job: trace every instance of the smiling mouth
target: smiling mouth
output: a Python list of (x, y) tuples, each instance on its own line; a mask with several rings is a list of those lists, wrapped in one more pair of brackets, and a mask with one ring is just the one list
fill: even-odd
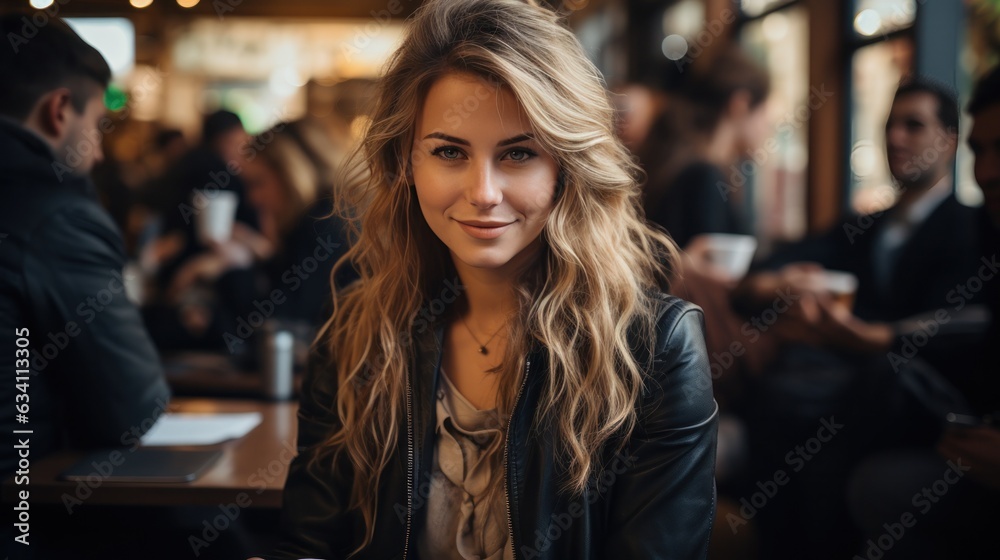
[(466, 233), (475, 238), (480, 239), (493, 239), (503, 234), (514, 222), (495, 222), (473, 221), (463, 221), (455, 220)]

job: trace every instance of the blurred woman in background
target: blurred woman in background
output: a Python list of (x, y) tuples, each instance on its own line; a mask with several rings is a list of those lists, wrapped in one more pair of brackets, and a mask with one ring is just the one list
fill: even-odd
[(722, 52), (701, 71), (694, 69), (689, 81), (683, 84), (665, 113), (652, 129), (650, 141), (644, 146), (643, 160), (649, 162), (645, 194), (645, 211), (649, 220), (665, 228), (678, 245), (685, 249), (699, 234), (712, 233), (748, 234), (749, 230), (742, 215), (742, 192), (732, 184), (731, 170), (766, 138), (769, 131), (766, 103), (769, 91), (769, 75), (736, 46)]
[[(266, 278), (264, 291), (257, 289), (260, 296), (269, 295), (274, 288), (282, 290), (287, 301), (276, 306), (276, 317), (313, 326), (321, 325), (331, 309), (327, 305), (331, 296), (330, 273), (335, 262), (347, 249), (343, 222), (332, 212), (333, 181), (337, 171), (336, 152), (321, 124), (307, 119), (276, 127), (260, 135), (249, 144), (251, 149), (261, 146), (254, 156), (247, 159), (243, 172), (249, 202), (258, 212), (261, 233), (264, 239), (251, 238), (257, 245), (255, 252), (266, 257), (260, 264)], [(335, 284), (342, 286), (352, 279), (352, 270), (348, 267), (343, 269)]]
[[(243, 353), (245, 337), (237, 332), (255, 311), (283, 323), (299, 333), (302, 340), (308, 340), (328, 313), (331, 289), (330, 274), (334, 264), (348, 249), (341, 219), (332, 215), (332, 177), (336, 172), (335, 153), (320, 124), (309, 121), (280, 124), (252, 138), (241, 150), (241, 176), (245, 184), (247, 201), (257, 214), (260, 231), (234, 223), (231, 240), (211, 244), (210, 249), (190, 259), (178, 270), (168, 290), (169, 299), (179, 305), (180, 327), (186, 335), (197, 340), (197, 347), (227, 348), (231, 353)], [(338, 278), (337, 284), (350, 282), (352, 270), (345, 266)], [(189, 294), (208, 291), (211, 296), (190, 304)]]

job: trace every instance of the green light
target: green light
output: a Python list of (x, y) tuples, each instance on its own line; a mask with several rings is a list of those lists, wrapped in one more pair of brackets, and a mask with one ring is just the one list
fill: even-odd
[(108, 86), (104, 96), (104, 103), (107, 109), (113, 112), (121, 110), (126, 106), (128, 98), (127, 94), (121, 89), (113, 84)]

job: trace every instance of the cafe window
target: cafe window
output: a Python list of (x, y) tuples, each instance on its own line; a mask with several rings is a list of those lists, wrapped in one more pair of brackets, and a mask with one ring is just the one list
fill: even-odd
[[(893, 94), (901, 79), (917, 71), (916, 52), (934, 48), (933, 44), (924, 44), (926, 37), (917, 42), (914, 26), (921, 9), (927, 8), (925, 0), (854, 0), (848, 43), (850, 47), (850, 77), (851, 81), (850, 116), (849, 182), (846, 203), (856, 211), (871, 212), (885, 208), (895, 202), (895, 192), (886, 159), (884, 127)], [(955, 192), (960, 201), (968, 205), (981, 204), (982, 194), (972, 174), (972, 155), (965, 142), (972, 122), (964, 110), (975, 81), (993, 62), (990, 45), (1000, 44), (1000, 27), (994, 0), (970, 0), (964, 4), (958, 2), (947, 4), (953, 15), (960, 18), (966, 32), (960, 37), (959, 50), (953, 65), (960, 107), (959, 141), (956, 159)]]
[(750, 212), (757, 236), (766, 244), (771, 241), (800, 238), (806, 231), (806, 201), (808, 154), (807, 144), (810, 116), (815, 107), (811, 107), (808, 60), (809, 44), (808, 13), (802, 2), (742, 1), (744, 18), (739, 31), (740, 42), (750, 55), (766, 68), (771, 78), (771, 92), (766, 103), (771, 130), (769, 139), (743, 164), (744, 168), (754, 170), (748, 176), (753, 203)]
[(65, 22), (85, 41), (98, 50), (108, 63), (112, 71), (114, 80), (118, 80), (128, 75), (135, 65), (135, 30), (131, 21), (125, 18), (66, 18)]

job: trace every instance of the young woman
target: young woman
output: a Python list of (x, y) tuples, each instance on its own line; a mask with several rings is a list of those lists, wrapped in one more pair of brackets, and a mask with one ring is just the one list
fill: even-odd
[(361, 152), (364, 165), (349, 205), (359, 228), (348, 256), (361, 278), (336, 296), (334, 312), (316, 344), (322, 355), (304, 382), (299, 417), (299, 450), (285, 485), (281, 543), (267, 559), (314, 558), (652, 559), (705, 557), (713, 519), (716, 416), (699, 308), (662, 293), (676, 251), (670, 239), (646, 226), (639, 213), (639, 190), (630, 156), (614, 135), (612, 109), (597, 70), (588, 62), (578, 42), (551, 11), (519, 0), (431, 0), (419, 10), (403, 43), (388, 64)]

